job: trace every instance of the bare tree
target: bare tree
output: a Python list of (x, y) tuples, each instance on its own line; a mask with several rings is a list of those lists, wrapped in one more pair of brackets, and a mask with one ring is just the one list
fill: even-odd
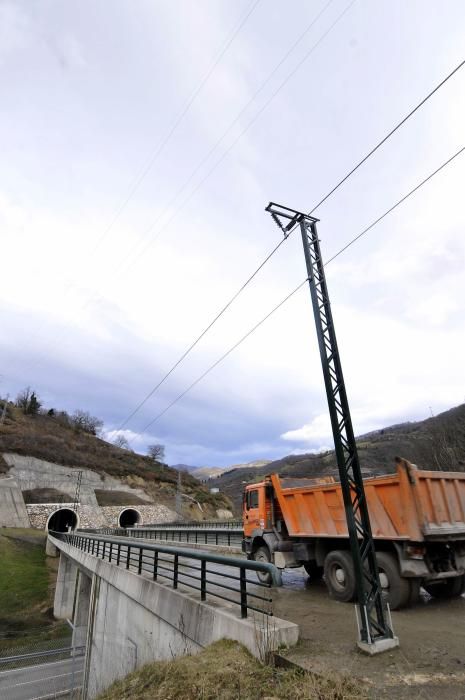
[(160, 444), (154, 444), (148, 446), (148, 455), (155, 461), (160, 462), (164, 460), (165, 454), (165, 447)]
[(88, 412), (80, 410), (76, 410), (71, 417), (71, 422), (75, 430), (88, 433), (94, 435), (98, 434), (103, 425), (103, 421), (97, 417), (91, 416)]
[(130, 445), (127, 439), (124, 435), (118, 435), (113, 442), (113, 445), (121, 449), (132, 451), (130, 447)]

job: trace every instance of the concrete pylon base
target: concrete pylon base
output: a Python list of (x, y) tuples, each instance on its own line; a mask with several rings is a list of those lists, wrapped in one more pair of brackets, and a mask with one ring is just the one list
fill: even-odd
[(376, 640), (370, 644), (366, 642), (358, 641), (357, 644), (358, 647), (362, 652), (371, 656), (399, 647), (399, 641), (398, 637), (394, 636), (393, 638), (388, 638), (384, 639)]

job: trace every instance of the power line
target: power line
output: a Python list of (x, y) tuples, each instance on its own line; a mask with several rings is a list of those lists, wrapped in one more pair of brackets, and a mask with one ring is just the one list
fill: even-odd
[[(107, 236), (146, 176), (153, 166), (166, 145), (188, 112), (190, 108), (232, 43), (239, 33), (242, 28), (261, 0), (255, 0), (250, 8), (229, 37), (210, 67), (202, 79), (189, 98), (181, 112), (173, 123), (170, 129), (160, 144), (151, 156), (148, 162), (134, 179), (130, 185), (128, 194), (118, 206), (116, 211), (113, 217), (91, 250), (88, 255), (93, 256), (96, 251)], [(71, 279), (66, 284), (63, 294), (67, 295), (72, 285)], [(40, 327), (40, 325), (31, 336), (30, 341), (34, 340)], [(89, 304), (91, 300), (84, 303), (84, 308)]]
[(151, 397), (181, 363), (213, 326), (238, 297), (242, 292), (255, 277), (268, 261), (279, 249), (286, 239), (282, 238), (269, 254), (242, 285), (222, 309), (218, 313), (210, 323), (187, 349), (177, 361), (158, 383), (146, 396), (123, 422), (118, 428), (119, 431), (124, 428), (130, 420)]
[(91, 252), (93, 254), (106, 237), (133, 196), (157, 160), (166, 145), (175, 132), (190, 109), (195, 100), (200, 93), (227, 51), (261, 0), (255, 0), (250, 8), (234, 30), (196, 88), (188, 99), (184, 107), (177, 117), (166, 135), (151, 156), (147, 163), (133, 181), (130, 187), (127, 195), (118, 207), (111, 221), (95, 245)]
[[(287, 59), (297, 47), (319, 19), (335, 0), (329, 0), (319, 13), (315, 16), (282, 57), (255, 92), (230, 123), (223, 133), (193, 170), (183, 184), (151, 225), (143, 235), (143, 237), (147, 236), (153, 229), (156, 225), (173, 206), (179, 197), (193, 180), (195, 176), (207, 162), (223, 141), (257, 97), (263, 90)], [(136, 247), (139, 247), (140, 241)]]
[[(120, 274), (126, 274), (137, 260), (170, 224), (174, 219), (184, 208), (224, 159), (240, 139), (258, 118), (289, 80), (310, 56), (317, 47), (336, 25), (357, 0), (353, 1), (344, 9), (321, 37), (306, 53), (300, 61), (286, 77), (248, 124), (217, 161), (195, 188), (182, 203), (180, 207), (158, 232), (153, 241), (149, 241), (147, 245), (127, 264), (119, 267), (116, 271)], [(306, 28), (286, 53), (251, 99), (242, 110), (210, 152), (207, 157), (213, 152), (230, 129), (257, 95), (261, 91), (307, 33), (334, 0), (329, 1)], [(186, 181), (181, 188), (162, 213), (151, 225), (143, 235), (143, 238), (147, 236), (183, 190), (188, 185)], [(85, 302), (84, 308), (93, 301), (101, 297), (101, 293)], [(135, 245), (135, 250), (139, 247), (141, 241)], [(192, 172), (189, 180), (194, 176)]]
[(363, 164), (412, 116), (452, 77), (456, 73), (465, 65), (465, 60), (463, 60), (431, 91), (391, 130), (388, 134), (347, 173), (313, 208), (309, 213), (309, 216), (334, 193), (353, 174), (357, 171), (359, 167)]
[[(187, 394), (215, 368), (235, 350), (267, 320), (301, 289), (307, 282), (309, 278), (306, 278), (253, 327), (237, 342), (216, 361), (185, 390), (179, 395), (141, 430), (144, 432), (163, 416), (166, 412)], [(423, 180), (367, 227), (344, 246), (325, 263), (325, 267), (329, 264), (380, 222), (436, 175), (465, 151), (465, 146), (460, 149)]]
[[(278, 250), (284, 241), (283, 238), (267, 256), (258, 267), (214, 318), (212, 321), (193, 342), (176, 362), (157, 384), (144, 398), (121, 424), (117, 430), (123, 429), (131, 419), (140, 409), (153, 395), (194, 348), (250, 283), (269, 260)], [(196, 189), (192, 192), (188, 199), (191, 197), (209, 176), (229, 151), (258, 117), (261, 113), (303, 63), (305, 61), (356, 1), (352, 0), (352, 2), (344, 9), (321, 37), (309, 50), (297, 65), (286, 77), (272, 95), (237, 138), (223, 154), (206, 176), (198, 185)], [(329, 2), (306, 29), (310, 28), (329, 5)], [(126, 268), (126, 272), (137, 259), (136, 257)], [(305, 31), (294, 44), (294, 47), (305, 34)], [(275, 69), (276, 71), (285, 59), (284, 57)], [(287, 57), (292, 49), (290, 49), (285, 56)], [(183, 206), (187, 203), (186, 199)]]
[[(172, 373), (181, 363), (232, 304), (274, 254), (275, 254), (284, 241), (284, 238), (273, 249), (255, 271), (238, 290), (231, 299), (215, 317), (207, 327), (188, 348), (171, 368), (137, 406), (118, 428), (120, 430), (125, 427), (130, 420), (153, 395)], [(370, 150), (368, 154), (361, 159), (337, 185), (333, 187), (323, 199), (313, 207), (309, 214), (311, 214), (325, 201), (336, 192), (343, 183), (354, 173), (404, 124), (461, 68), (465, 65), (465, 61), (462, 61), (401, 120), (389, 133)], [(365, 234), (365, 230), (360, 236)]]
[[(357, 0), (352, 0), (337, 17), (322, 35), (311, 47), (284, 79), (258, 111), (254, 115), (246, 126), (232, 142), (191, 192), (184, 200), (170, 218), (158, 231), (153, 240), (149, 240), (141, 250), (122, 270), (124, 274), (133, 266), (137, 259), (147, 251), (149, 247), (153, 244), (185, 207), (207, 180), (240, 140), (253, 125), (269, 105), (288, 82), (329, 34), (351, 8)], [(159, 219), (157, 219), (147, 230), (143, 237), (149, 235)]]

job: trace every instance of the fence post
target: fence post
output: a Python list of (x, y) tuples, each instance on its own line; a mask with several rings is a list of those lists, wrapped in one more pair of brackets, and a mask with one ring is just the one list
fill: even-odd
[(246, 570), (241, 567), (240, 570), (240, 596), (241, 614), (241, 618), (247, 618), (247, 598), (246, 575)]
[(155, 551), (154, 554), (154, 561), (153, 576), (153, 580), (156, 581), (157, 579), (158, 559), (158, 551)]
[(122, 544), (118, 543), (117, 554), (117, 566), (119, 566), (120, 562), (121, 549), (121, 545)]
[(174, 554), (174, 569), (173, 584), (173, 588), (177, 590), (178, 584), (178, 554)]
[(138, 571), (139, 575), (141, 574), (142, 570), (142, 558), (143, 550), (141, 545), (139, 548), (139, 554), (138, 567)]
[(127, 556), (126, 565), (126, 569), (129, 569), (130, 565), (130, 559), (131, 547), (129, 544), (127, 547)]
[(207, 592), (206, 583), (206, 560), (202, 558), (201, 563), (201, 600), (204, 601), (206, 600), (206, 590)]

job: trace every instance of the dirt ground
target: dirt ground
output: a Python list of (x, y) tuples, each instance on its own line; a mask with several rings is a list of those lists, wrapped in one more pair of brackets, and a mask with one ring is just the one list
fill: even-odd
[(284, 588), (273, 590), (273, 607), (275, 616), (299, 623), (301, 640), (297, 647), (285, 653), (287, 658), (309, 670), (327, 675), (350, 674), (360, 679), (369, 698), (396, 698), (448, 700), (465, 700), (465, 597), (448, 601), (433, 600), (425, 591), (419, 604), (412, 608), (392, 613), (394, 630), (400, 641), (400, 648), (371, 657), (362, 654), (356, 646), (355, 606), (330, 600), (324, 583), (310, 583), (302, 569), (284, 572)]

